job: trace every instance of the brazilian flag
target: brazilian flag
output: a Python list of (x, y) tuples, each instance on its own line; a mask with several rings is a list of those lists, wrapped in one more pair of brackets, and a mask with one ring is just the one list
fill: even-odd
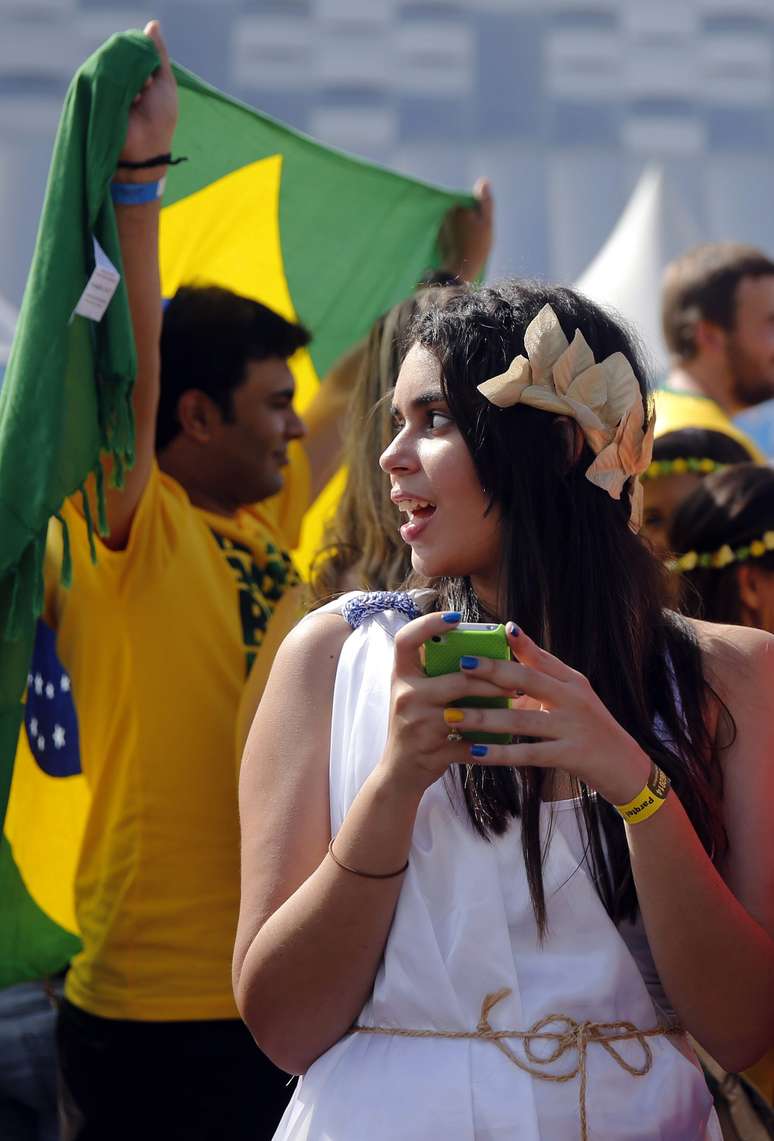
[[(155, 47), (147, 37), (132, 31), (112, 38), (83, 65), (71, 84), (62, 113), (31, 272), (0, 399), (0, 820), (6, 817), (0, 849), (0, 986), (52, 972), (64, 966), (79, 946), (72, 888), (89, 799), (78, 747), (78, 697), (57, 654), (55, 631), (43, 621), (43, 564), (48, 523), (66, 497), (78, 493), (91, 472), (100, 478), (99, 454), (111, 454), (116, 481), (135, 456), (130, 400), (136, 359), (123, 280), (99, 323), (72, 313), (95, 266), (95, 240), (120, 273), (122, 262), (108, 186), (121, 149), (131, 99), (158, 64)], [(311, 328), (315, 340), (293, 360), (302, 410), (336, 357), (365, 333), (378, 314), (410, 292), (423, 269), (436, 262), (436, 235), (446, 210), (471, 199), (419, 183), (326, 148), (218, 92), (182, 68), (175, 67), (181, 103), (175, 150), (189, 161), (169, 169), (161, 226), (162, 288), (168, 297), (182, 284), (197, 281), (223, 286), (262, 302)], [(66, 541), (61, 571), (66, 581), (70, 571)], [(89, 526), (105, 525), (101, 513)]]

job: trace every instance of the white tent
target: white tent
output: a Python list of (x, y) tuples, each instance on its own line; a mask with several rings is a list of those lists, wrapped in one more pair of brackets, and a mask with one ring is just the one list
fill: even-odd
[(0, 295), (0, 370), (7, 364), (18, 315), (16, 309)]
[(618, 221), (602, 248), (576, 283), (577, 288), (593, 300), (618, 310), (637, 330), (651, 358), (657, 376), (667, 372), (668, 356), (661, 333), (660, 310), (660, 294), (663, 271), (668, 262), (701, 240), (698, 227), (666, 180), (662, 168), (649, 166), (644, 172)]

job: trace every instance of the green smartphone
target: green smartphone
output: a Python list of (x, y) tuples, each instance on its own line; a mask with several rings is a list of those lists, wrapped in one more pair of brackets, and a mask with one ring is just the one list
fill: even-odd
[[(499, 660), (510, 660), (511, 654), (504, 625), (493, 623), (461, 623), (446, 633), (435, 635), (424, 643), (424, 668), (427, 675), (433, 677), (440, 676), (458, 671), (460, 658), (464, 656), (484, 657)], [(468, 697), (449, 704), (460, 707), (510, 708), (510, 701), (507, 697), (497, 698)], [(510, 734), (463, 732), (465, 740), (483, 743), (509, 744), (512, 738)]]

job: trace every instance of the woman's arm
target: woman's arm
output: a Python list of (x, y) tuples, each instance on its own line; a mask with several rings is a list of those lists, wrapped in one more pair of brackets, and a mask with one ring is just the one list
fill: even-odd
[[(774, 720), (770, 706), (774, 685), (774, 637), (759, 631), (701, 624), (697, 627), (713, 685), (735, 720), (738, 736), (723, 754), (725, 784), (724, 813), (729, 842), (728, 859), (719, 873), (705, 852), (674, 790), (655, 814), (626, 828), (637, 893), (651, 949), (662, 983), (683, 1025), (726, 1070), (737, 1071), (755, 1062), (771, 1044), (774, 1027), (774, 870), (771, 818), (774, 799)], [(486, 763), (534, 765), (567, 771), (595, 789), (612, 804), (627, 804), (643, 787), (651, 768), (650, 759), (609, 713), (586, 678), (535, 645), (525, 634), (508, 629), (515, 662), (481, 661), (474, 674), (496, 680), (540, 702), (542, 710), (465, 710), (465, 728), (537, 737), (536, 742), (488, 746)]]
[[(240, 784), (242, 836), (242, 901), (234, 959), (234, 988), (239, 1010), (261, 1048), (283, 1069), (300, 1074), (349, 1029), (370, 994), (388, 935), (403, 878), (369, 879), (341, 869), (326, 853), (330, 837), (329, 766), (332, 695), (339, 655), (349, 630), (342, 617), (323, 613), (302, 624), (282, 643), (247, 743)], [(337, 857), (354, 868), (384, 874), (401, 868), (407, 860), (414, 822), (422, 793), (452, 762), (465, 760), (467, 748), (448, 741), (443, 706), (466, 695), (501, 696), (500, 689), (464, 676), (426, 679), (419, 664), (419, 646), (430, 636), (450, 627), (435, 613), (411, 622), (397, 634), (388, 740), (381, 759), (356, 796), (334, 841)]]
[(721, 752), (724, 782), (724, 816), (728, 839), (728, 855), (718, 871), (708, 859), (677, 797), (671, 794), (660, 812), (627, 830), (636, 887), (653, 956), (663, 984), (685, 1027), (724, 1068), (735, 1073), (754, 1063), (774, 1042), (774, 723), (771, 700), (774, 689), (774, 638), (759, 631), (700, 625), (702, 645), (718, 693), (734, 719), (737, 731), (732, 745)]

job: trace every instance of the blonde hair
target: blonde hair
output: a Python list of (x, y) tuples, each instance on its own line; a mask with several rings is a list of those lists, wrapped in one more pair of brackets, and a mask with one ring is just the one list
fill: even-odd
[(388, 481), (377, 461), (392, 437), (391, 396), (407, 346), (406, 340), (411, 324), (418, 314), (462, 291), (462, 287), (429, 286), (394, 307), (376, 321), (368, 336), (366, 348), (352, 395), (344, 449), (344, 463), (348, 472), (346, 484), (335, 515), (325, 532), (323, 545), (312, 566), (311, 577), (314, 599), (320, 603), (348, 589), (391, 590), (403, 583), (411, 568), (410, 550), (399, 536), (400, 514), (390, 499)]

